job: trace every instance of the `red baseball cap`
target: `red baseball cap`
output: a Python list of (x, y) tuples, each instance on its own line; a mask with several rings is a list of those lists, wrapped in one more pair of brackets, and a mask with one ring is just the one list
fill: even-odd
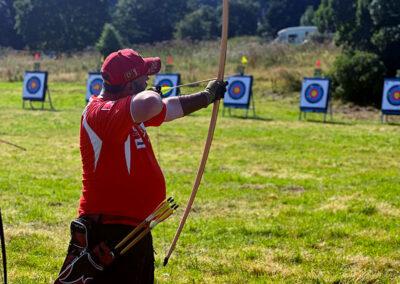
[(131, 49), (122, 49), (107, 56), (107, 57), (103, 63), (101, 70), (101, 74), (105, 83), (106, 83), (112, 86), (119, 86), (124, 85), (129, 82), (134, 80), (144, 75), (153, 75), (159, 72), (161, 68), (161, 61), (159, 57), (154, 57), (144, 58), (137, 52)]

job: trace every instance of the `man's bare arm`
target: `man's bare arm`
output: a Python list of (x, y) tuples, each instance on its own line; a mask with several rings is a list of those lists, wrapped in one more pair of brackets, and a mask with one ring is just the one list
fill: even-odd
[(166, 122), (171, 121), (175, 119), (183, 117), (184, 115), (179, 97), (172, 97), (164, 99), (163, 100), (163, 101), (166, 106), (166, 115), (164, 121)]
[(135, 123), (141, 123), (149, 120), (160, 113), (163, 107), (163, 103), (161, 97), (157, 93), (153, 91), (148, 90), (139, 93), (133, 97), (131, 101), (131, 105), (130, 109), (132, 118)]

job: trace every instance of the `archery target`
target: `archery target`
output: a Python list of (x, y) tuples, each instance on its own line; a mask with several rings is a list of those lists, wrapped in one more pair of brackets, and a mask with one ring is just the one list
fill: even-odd
[(300, 103), (300, 107), (302, 110), (319, 111), (327, 110), (329, 99), (329, 86), (330, 82), (328, 79), (316, 78), (305, 78), (303, 81), (301, 93)]
[(42, 101), (46, 100), (45, 99), (45, 93), (47, 86), (47, 72), (33, 72), (27, 71), (24, 76), (23, 87), (23, 100)]
[(250, 97), (252, 94), (252, 76), (233, 76), (228, 78), (228, 82), (227, 91), (224, 98), (224, 106), (242, 108), (248, 108), (250, 103)]
[(324, 91), (321, 85), (317, 84), (312, 84), (308, 86), (305, 92), (305, 97), (308, 102), (314, 104), (319, 102), (323, 98), (324, 92)]
[(101, 74), (99, 73), (89, 73), (88, 75), (87, 86), (86, 97), (86, 101), (89, 101), (90, 97), (93, 96), (98, 96), (100, 93), (102, 89), (103, 84), (103, 80)]
[(382, 113), (389, 112), (394, 114), (399, 113), (400, 115), (400, 79), (386, 79), (384, 83), (384, 87), (382, 103)]
[[(172, 87), (177, 86), (180, 84), (180, 74), (157, 74), (156, 76), (155, 74), (154, 86), (168, 87)], [(162, 97), (164, 98), (171, 97), (179, 95), (179, 88), (177, 88), (169, 91), (165, 93), (163, 93)]]

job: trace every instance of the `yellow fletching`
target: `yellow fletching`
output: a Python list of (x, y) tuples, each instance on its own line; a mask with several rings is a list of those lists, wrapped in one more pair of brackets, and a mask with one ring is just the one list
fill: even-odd
[(168, 91), (172, 88), (168, 86), (164, 86), (162, 87), (161, 88), (161, 93), (163, 93), (163, 94), (168, 92)]

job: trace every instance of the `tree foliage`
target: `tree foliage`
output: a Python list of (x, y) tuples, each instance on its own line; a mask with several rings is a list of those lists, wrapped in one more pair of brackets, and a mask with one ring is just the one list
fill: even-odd
[(287, 27), (294, 26), (298, 26), (301, 18), (307, 8), (307, 7), (311, 6), (317, 8), (320, 3), (320, 0), (295, 0), (297, 1), (289, 0), (270, 0), (267, 11), (263, 17), (260, 22), (261, 27), (260, 30), (262, 30), (266, 33), (274, 36), (280, 30)]
[(300, 25), (305, 26), (313, 26), (315, 25), (314, 21), (315, 17), (315, 11), (313, 6), (308, 6), (305, 12), (302, 16), (300, 20)]
[(21, 38), (16, 35), (14, 30), (15, 20), (15, 12), (14, 8), (12, 4), (12, 0), (0, 0), (0, 16), (1, 14), (0, 21), (0, 46), (17, 47), (21, 47), (22, 41), (21, 43)]
[[(257, 32), (258, 20), (258, 12), (260, 8), (258, 3), (254, 1), (237, 0), (230, 2), (230, 6), (229, 13), (230, 11), (229, 28), (229, 36), (231, 37), (245, 35), (253, 35)], [(222, 10), (220, 7), (218, 15), (222, 14)]]
[(97, 50), (102, 54), (103, 58), (107, 57), (111, 52), (117, 51), (123, 48), (124, 47), (122, 39), (119, 33), (111, 24), (107, 23), (104, 26), (102, 33), (96, 45)]
[(145, 1), (139, 0), (120, 0), (117, 4), (116, 9), (113, 15), (113, 23), (124, 39), (131, 43), (150, 42), (167, 40), (172, 38), (176, 23), (181, 20), (187, 12), (187, 4), (186, 0), (165, 0), (161, 1), (157, 0), (149, 0)]
[(332, 15), (332, 19), (336, 32), (336, 43), (344, 48), (345, 54), (337, 59), (333, 73), (336, 81), (339, 87), (337, 93), (346, 99), (361, 104), (372, 104), (378, 106), (380, 101), (380, 91), (382, 86), (383, 76), (395, 76), (398, 69), (400, 69), (400, 35), (400, 1), (396, 0), (360, 0), (354, 1), (353, 5), (348, 5), (347, 0), (324, 0), (320, 8), (324, 5), (328, 15)]
[(376, 54), (360, 51), (354, 52), (346, 52), (337, 58), (332, 75), (333, 82), (336, 87), (336, 94), (345, 101), (349, 101), (361, 105), (370, 105), (379, 106), (381, 99), (383, 80), (386, 69), (383, 63)]
[(218, 21), (218, 17), (216, 11), (212, 7), (208, 6), (203, 6), (191, 13), (186, 15), (177, 25), (175, 36), (180, 39), (187, 39), (198, 40), (209, 39), (213, 38), (217, 36), (219, 32), (217, 21)]
[(103, 26), (108, 17), (105, 11), (107, 11), (107, 0), (91, 0), (81, 1), (77, 0), (59, 1), (35, 0), (15, 0), (14, 5), (16, 13), (15, 17), (16, 23), (16, 29), (26, 43), (29, 48), (34, 49), (61, 51), (68, 51), (79, 50), (91, 45), (93, 46), (100, 34)]
[[(219, 34), (220, 23), (221, 1), (217, 0), (119, 0), (59, 0), (55, 1), (41, 0), (0, 0), (0, 12), (3, 16), (0, 20), (0, 46), (17, 46), (18, 39), (15, 34), (19, 36), (19, 42), (25, 43), (25, 48), (33, 50), (71, 51), (80, 50), (96, 44), (106, 22), (111, 23), (120, 34), (125, 43), (142, 43), (169, 40), (176, 36), (180, 38), (205, 39), (211, 39)], [(282, 28), (299, 25), (299, 21), (308, 6), (316, 8), (321, 0), (231, 0), (230, 5), (230, 22), (229, 37), (260, 34), (274, 37), (276, 32)]]

